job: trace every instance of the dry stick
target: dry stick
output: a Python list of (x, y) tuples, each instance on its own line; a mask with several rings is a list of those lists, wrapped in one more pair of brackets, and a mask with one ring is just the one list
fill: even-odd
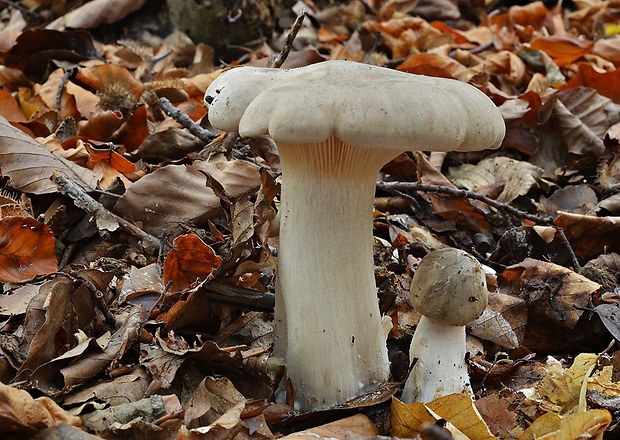
[(474, 199), (480, 201), (512, 215), (518, 218), (526, 219), (538, 224), (549, 225), (553, 225), (553, 218), (540, 216), (531, 214), (490, 198), (478, 193), (468, 190), (447, 187), (439, 185), (425, 184), (414, 182), (377, 182), (376, 187), (381, 190), (391, 193), (399, 193), (406, 196), (408, 194), (402, 194), (402, 191), (418, 191), (439, 193), (459, 198), (465, 198)]
[(292, 48), (292, 45), (300, 29), (306, 14), (306, 10), (301, 10), (298, 14), (291, 28), (288, 33), (284, 46), (277, 57), (271, 59), (268, 63), (267, 67), (278, 68), (282, 66), (289, 54)]
[(188, 115), (174, 106), (166, 97), (161, 97), (158, 102), (160, 108), (169, 116), (178, 122), (193, 135), (200, 139), (203, 143), (207, 144), (213, 141), (218, 135), (210, 131), (203, 128), (190, 119)]
[(105, 317), (106, 321), (112, 328), (116, 328), (116, 320), (114, 316), (110, 311), (105, 301), (103, 292), (101, 292), (93, 282), (78, 273), (75, 273), (74, 276), (78, 279), (85, 284), (91, 296), (97, 307)]
[(232, 307), (238, 307), (246, 310), (268, 312), (273, 313), (275, 305), (275, 294), (268, 292), (261, 292), (243, 287), (230, 285), (215, 281), (203, 285), (200, 289), (205, 296), (210, 300), (217, 303)]
[(104, 223), (113, 227), (117, 226), (130, 234), (140, 240), (145, 252), (152, 255), (160, 246), (160, 241), (155, 237), (145, 232), (133, 224), (112, 213), (94, 199), (80, 186), (56, 170), (50, 178), (58, 187), (59, 191), (72, 199), (77, 207), (85, 211), (95, 219), (96, 224), (100, 224)]
[(404, 192), (415, 191), (434, 192), (460, 198), (467, 198), (477, 200), (492, 206), (501, 211), (512, 215), (518, 218), (529, 220), (537, 224), (552, 226), (558, 231), (571, 257), (575, 271), (579, 273), (581, 267), (576, 255), (573, 250), (563, 228), (554, 224), (554, 219), (549, 216), (545, 217), (531, 214), (472, 191), (416, 182), (376, 182), (376, 188), (389, 193), (398, 194), (408, 197), (411, 197)]

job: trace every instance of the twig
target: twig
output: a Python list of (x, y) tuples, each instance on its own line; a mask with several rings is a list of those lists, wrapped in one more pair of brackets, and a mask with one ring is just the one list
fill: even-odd
[(292, 48), (292, 45), (300, 29), (306, 14), (306, 10), (301, 10), (298, 14), (291, 28), (288, 33), (284, 46), (277, 57), (273, 58), (268, 62), (267, 67), (278, 68), (282, 66), (289, 54)]
[(467, 198), (477, 200), (492, 206), (501, 211), (522, 219), (526, 219), (540, 225), (553, 226), (558, 232), (572, 260), (573, 268), (576, 273), (580, 273), (581, 266), (575, 253), (567, 237), (563, 228), (554, 224), (553, 218), (549, 216), (545, 217), (531, 214), (485, 196), (469, 190), (457, 189), (438, 185), (424, 184), (417, 182), (404, 183), (402, 182), (377, 182), (376, 187), (383, 191), (405, 195), (400, 191), (419, 191), (440, 193), (454, 197)]
[(556, 230), (557, 230), (561, 238), (571, 257), (573, 264), (573, 269), (578, 275), (581, 271), (581, 266), (576, 256), (565, 233), (564, 228), (556, 226)]
[(217, 135), (201, 127), (189, 118), (186, 113), (178, 109), (166, 98), (163, 97), (159, 99), (158, 103), (160, 107), (166, 114), (174, 119), (178, 122), (192, 134), (206, 144), (214, 140), (217, 136)]
[(91, 297), (95, 303), (97, 307), (101, 312), (104, 316), (109, 325), (116, 329), (116, 319), (109, 309), (104, 299), (103, 292), (100, 291), (94, 283), (85, 277), (78, 273), (74, 273), (75, 278), (76, 278), (85, 284), (90, 293)]
[(62, 105), (62, 98), (63, 92), (66, 86), (66, 83), (69, 81), (70, 77), (74, 75), (76, 73), (72, 70), (74, 69), (69, 69), (64, 72), (64, 73), (61, 79), (58, 89), (56, 97), (56, 106), (58, 110), (60, 110)]
[(93, 198), (80, 186), (56, 170), (50, 178), (58, 187), (59, 191), (71, 198), (76, 206), (91, 215), (98, 227), (100, 233), (104, 230), (112, 231), (119, 227), (138, 239), (146, 253), (151, 254), (155, 252), (160, 246), (160, 241), (155, 237), (145, 232), (133, 224), (113, 213), (109, 211)]
[(213, 281), (202, 285), (200, 289), (207, 298), (212, 301), (227, 306), (237, 307), (246, 310), (269, 312), (273, 312), (275, 303), (275, 294), (268, 292), (259, 292), (254, 290)]
[(546, 225), (553, 225), (553, 218), (540, 216), (531, 214), (513, 207), (510, 205), (500, 202), (478, 193), (472, 191), (447, 187), (438, 185), (424, 184), (417, 182), (377, 182), (376, 187), (381, 190), (391, 193), (416, 191), (431, 192), (438, 193), (460, 198), (467, 198), (480, 201), (512, 215), (518, 218), (529, 220), (537, 224)]

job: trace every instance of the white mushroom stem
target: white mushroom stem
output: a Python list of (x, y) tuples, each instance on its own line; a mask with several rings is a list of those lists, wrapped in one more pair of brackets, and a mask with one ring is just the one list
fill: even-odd
[(389, 370), (386, 344), (382, 329), (374, 275), (372, 225), (373, 200), (376, 176), (381, 166), (399, 154), (402, 150), (376, 150), (350, 147), (333, 137), (312, 147), (302, 144), (278, 143), (283, 171), (280, 240), (278, 255), (278, 286), (276, 300), (276, 329), (275, 354), (286, 360), (287, 373), (293, 385), (296, 408), (303, 410), (327, 408), (362, 394), (388, 379)]
[(415, 363), (403, 390), (401, 400), (406, 403), (418, 402), (427, 403), (439, 397), (455, 393), (473, 394), (470, 383), (466, 361), (466, 333), (465, 326), (449, 326), (441, 324), (422, 315), (414, 334), (410, 350), (410, 361)]

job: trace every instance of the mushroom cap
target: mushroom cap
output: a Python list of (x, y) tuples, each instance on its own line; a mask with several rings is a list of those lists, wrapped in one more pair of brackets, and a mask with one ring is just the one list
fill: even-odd
[(385, 68), (353, 62), (336, 60), (323, 62), (295, 69), (241, 67), (224, 72), (207, 89), (205, 96), (209, 120), (214, 127), (227, 131), (237, 131), (243, 136), (270, 135), (276, 142), (297, 143), (309, 143), (322, 142), (333, 136), (350, 145), (365, 148), (376, 148), (436, 151), (471, 151), (498, 147), (505, 134), (505, 125), (499, 110), (485, 94), (469, 84), (455, 80), (411, 74)]
[(414, 309), (421, 314), (441, 324), (451, 326), (463, 326), (479, 317), (486, 308), (488, 301), (488, 293), (485, 273), (481, 265), (473, 256), (461, 250), (452, 248), (443, 248), (431, 252), (422, 259), (414, 275), (411, 285), (411, 303)]

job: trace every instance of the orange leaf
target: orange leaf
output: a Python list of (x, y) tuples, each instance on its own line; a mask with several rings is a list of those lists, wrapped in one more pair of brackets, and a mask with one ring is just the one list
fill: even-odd
[(106, 110), (91, 114), (87, 121), (80, 121), (78, 124), (78, 134), (92, 140), (103, 141), (109, 141), (114, 132), (123, 124), (123, 114), (119, 111)]
[(566, 66), (574, 62), (586, 54), (591, 52), (593, 45), (591, 41), (587, 40), (580, 40), (573, 37), (550, 36), (535, 39), (531, 44), (530, 48), (534, 50), (541, 50), (547, 53), (554, 61), (560, 67)]
[(465, 66), (446, 55), (434, 53), (421, 53), (413, 55), (408, 58), (399, 66), (397, 70), (417, 74), (438, 77), (466, 80), (469, 72)]
[(173, 248), (166, 257), (164, 264), (164, 282), (166, 285), (171, 281), (170, 292), (177, 292), (181, 291), (193, 283), (204, 281), (213, 270), (219, 266), (221, 262), (221, 258), (217, 256), (211, 247), (206, 244), (197, 236), (193, 234), (187, 234), (176, 238), (173, 243)]
[(601, 73), (596, 71), (592, 66), (587, 63), (578, 63), (578, 73), (566, 83), (562, 90), (581, 86), (593, 88), (599, 92), (600, 94), (609, 98), (616, 103), (620, 103), (620, 69), (608, 72)]
[(129, 93), (138, 99), (142, 94), (144, 90), (144, 86), (140, 81), (133, 77), (127, 69), (113, 64), (104, 64), (80, 69), (75, 78), (94, 89), (99, 91), (112, 84), (120, 84)]
[(7, 217), (0, 220), (0, 281), (7, 282), (22, 282), (31, 280), (36, 276), (55, 272), (58, 268), (55, 252), (55, 239), (50, 229), (45, 225), (29, 217)]
[(4, 90), (0, 90), (0, 109), (1, 107), (0, 115), (4, 116), (7, 120), (15, 122), (26, 122), (26, 118), (21, 110), (17, 101), (9, 92)]
[(135, 172), (135, 164), (130, 161), (120, 154), (110, 149), (97, 149), (88, 143), (84, 144), (90, 155), (88, 162), (89, 169), (93, 169), (96, 163), (103, 161), (109, 163), (113, 168), (122, 173), (131, 173)]

